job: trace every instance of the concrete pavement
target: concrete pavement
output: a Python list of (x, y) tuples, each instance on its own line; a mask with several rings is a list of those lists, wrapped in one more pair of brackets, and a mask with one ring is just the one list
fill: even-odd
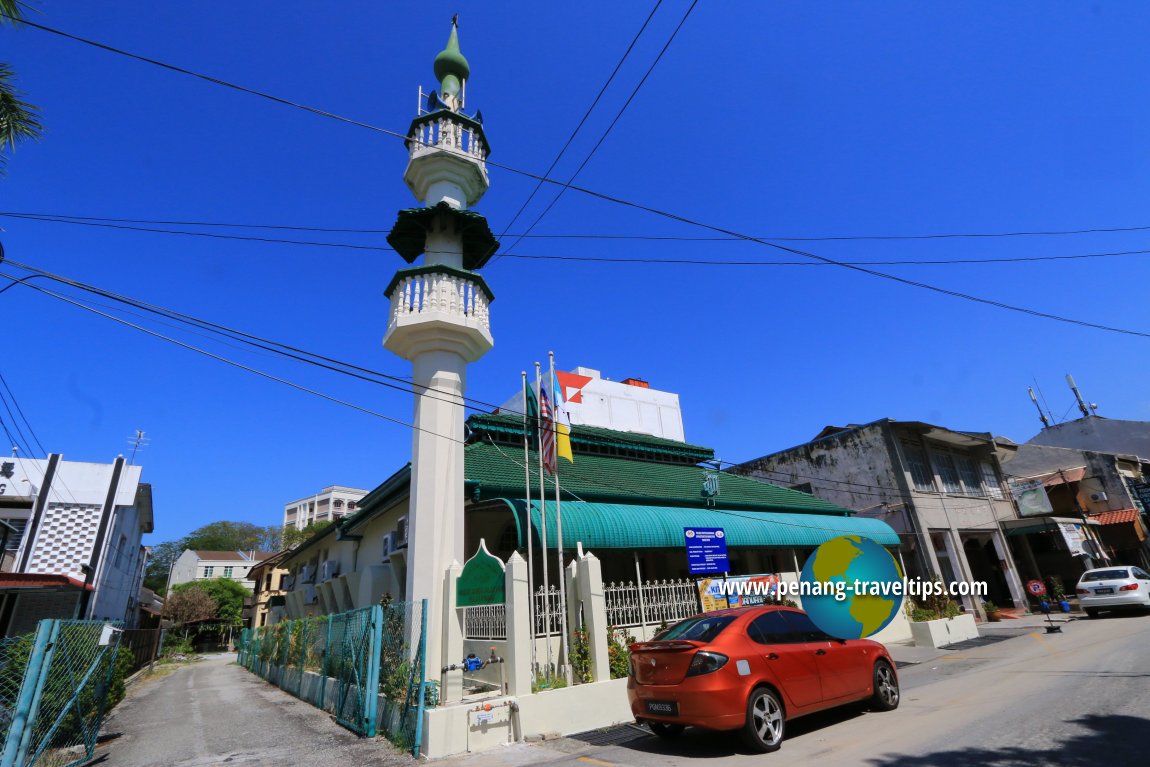
[(144, 678), (132, 685), (125, 700), (109, 715), (102, 732), (122, 734), (98, 747), (96, 754), (109, 767), (285, 767), (314, 767), (321, 764), (360, 765), (412, 765), (413, 759), (382, 739), (366, 740), (336, 724), (329, 715), (291, 696), (234, 664), (235, 654), (216, 655), (156, 677)]

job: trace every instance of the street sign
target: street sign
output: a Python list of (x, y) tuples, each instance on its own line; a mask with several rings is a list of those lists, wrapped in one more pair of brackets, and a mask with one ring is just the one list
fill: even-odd
[(689, 570), (691, 575), (700, 574), (724, 573), (730, 570), (725, 531), (721, 528), (684, 528), (684, 532)]
[(1031, 580), (1026, 583), (1026, 588), (1029, 593), (1034, 596), (1042, 596), (1046, 594), (1046, 587), (1040, 580)]

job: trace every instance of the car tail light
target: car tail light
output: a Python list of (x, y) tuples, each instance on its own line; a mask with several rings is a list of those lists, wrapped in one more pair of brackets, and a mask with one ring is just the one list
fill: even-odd
[(723, 667), (728, 660), (728, 656), (718, 653), (702, 651), (696, 653), (687, 672), (687, 677), (701, 675), (713, 672)]
[(1125, 585), (1120, 587), (1118, 591), (1131, 591), (1138, 590), (1139, 586), (1136, 582), (1131, 584)]
[(1075, 593), (1082, 595), (1089, 595), (1089, 590), (1084, 588), (1077, 588)]

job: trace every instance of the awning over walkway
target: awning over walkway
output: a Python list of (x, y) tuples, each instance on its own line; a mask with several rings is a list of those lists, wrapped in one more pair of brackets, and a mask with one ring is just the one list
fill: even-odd
[[(1067, 524), (1082, 525), (1084, 521), (1080, 518), (1054, 517), (1047, 517), (1005, 520), (1002, 524), (1008, 536), (1026, 535), (1047, 530), (1057, 530), (1059, 524)], [(1088, 519), (1087, 524), (1096, 526), (1100, 523), (1094, 519)]]
[[(563, 548), (573, 550), (577, 542), (590, 549), (682, 548), (685, 544), (684, 527), (723, 527), (729, 547), (814, 547), (837, 536), (856, 535), (868, 537), (883, 545), (899, 545), (898, 535), (889, 525), (879, 519), (814, 514), (736, 511), (719, 508), (706, 509), (606, 503), (562, 502)], [(501, 500), (513, 510), (519, 534), (519, 545), (524, 547), (524, 501)], [(547, 502), (547, 547), (556, 548), (556, 510), (554, 502)], [(532, 501), (530, 513), (536, 544), (543, 524), (539, 501)]]

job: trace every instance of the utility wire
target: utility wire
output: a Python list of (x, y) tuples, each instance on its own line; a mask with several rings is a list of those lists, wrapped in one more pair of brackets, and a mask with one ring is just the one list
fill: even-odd
[[(427, 394), (436, 390), (400, 378), (264, 338), (169, 309), (125, 296), (9, 259), (5, 262), (19, 268), (35, 272), (39, 276), (183, 323), (253, 347), (365, 381), (410, 394), (421, 388)], [(469, 398), (463, 398), (465, 407), (473, 409), (494, 408), (498, 405)], [(456, 399), (431, 398), (458, 404)], [(474, 402), (481, 407), (468, 406), (465, 402)]]
[[(571, 189), (595, 198), (737, 239), (758, 243), (769, 247), (912, 287), (1013, 312), (1099, 330), (1150, 339), (1150, 333), (1089, 322), (1009, 304), (905, 278), (786, 246), (688, 217), (576, 185), (570, 181), (562, 182), (487, 160), (486, 165), (501, 168), (520, 175)], [(406, 142), (418, 139), (259, 91), (119, 49), (26, 20), (0, 14), (16, 23), (53, 34), (215, 84), (309, 112), (401, 139)]]
[[(1121, 227), (1063, 230), (1049, 230), (998, 232), (932, 233), (917, 235), (832, 235), (814, 236), (756, 235), (757, 238), (784, 242), (878, 240), (892, 241), (967, 238), (1000, 238), (1150, 231), (1150, 226)], [(20, 211), (0, 211), (0, 216), (7, 216), (52, 219), (71, 219), (117, 223), (281, 230), (331, 233), (389, 234), (390, 229), (352, 228), (332, 228), (326, 227), (185, 220), (168, 220), (83, 216), (69, 214)], [(744, 242), (742, 237), (712, 236), (678, 236), (599, 234), (536, 234), (506, 232), (500, 235), (524, 239), (564, 239), (721, 242)]]
[[(35, 285), (24, 283), (27, 287), (82, 309), (135, 329), (152, 336), (240, 369), (329, 401), (387, 421), (461, 444), (462, 440), (435, 432), (332, 396), (232, 360), (186, 343), (86, 305), (65, 295)], [(0, 273), (0, 276), (12, 279), (10, 275)]]
[[(242, 236), (108, 224), (72, 217), (65, 218), (43, 215), (0, 212), (0, 216), (49, 223), (57, 223), (127, 230), (137, 232), (200, 237), (206, 237), (265, 243), (340, 248), (386, 252), (394, 252), (390, 247), (353, 244)], [(717, 266), (834, 266), (838, 264), (813, 261), (729, 260), (626, 257), (571, 256), (516, 253), (507, 252), (499, 257), (527, 260), (546, 260), (597, 263), (622, 263)], [(957, 265), (1036, 262), (1093, 259), (1150, 254), (1150, 249), (1111, 252), (1045, 256), (949, 259), (896, 259), (840, 262), (849, 265)], [(184, 225), (209, 225), (188, 222)], [(371, 230), (342, 230), (367, 232)], [(432, 254), (439, 251), (425, 251)], [(240, 226), (228, 224), (220, 226)]]
[[(534, 229), (551, 210), (591, 160), (631, 104), (667, 51), (697, 5), (698, 0), (693, 0), (662, 48), (641, 79), (592, 148), (575, 171), (548, 204), (528, 227), (525, 233), (530, 234)], [(513, 249), (523, 238), (518, 238), (509, 249)], [(537, 186), (543, 185), (541, 180)]]
[(8, 395), (36, 444), (39, 448), (42, 454), (47, 455), (47, 451), (36, 434), (31, 423), (23, 411), (14, 393), (1, 372), (0, 372), (0, 383), (7, 392)]
[[(550, 176), (586, 122), (627, 59), (661, 5), (663, 0), (658, 0), (638, 31), (634, 36), (613, 70), (572, 132), (543, 175)], [(499, 238), (502, 239), (523, 213), (542, 187), (544, 182), (540, 179), (535, 185), (531, 192), (501, 233)], [(519, 236), (511, 248), (518, 244), (526, 234)]]

